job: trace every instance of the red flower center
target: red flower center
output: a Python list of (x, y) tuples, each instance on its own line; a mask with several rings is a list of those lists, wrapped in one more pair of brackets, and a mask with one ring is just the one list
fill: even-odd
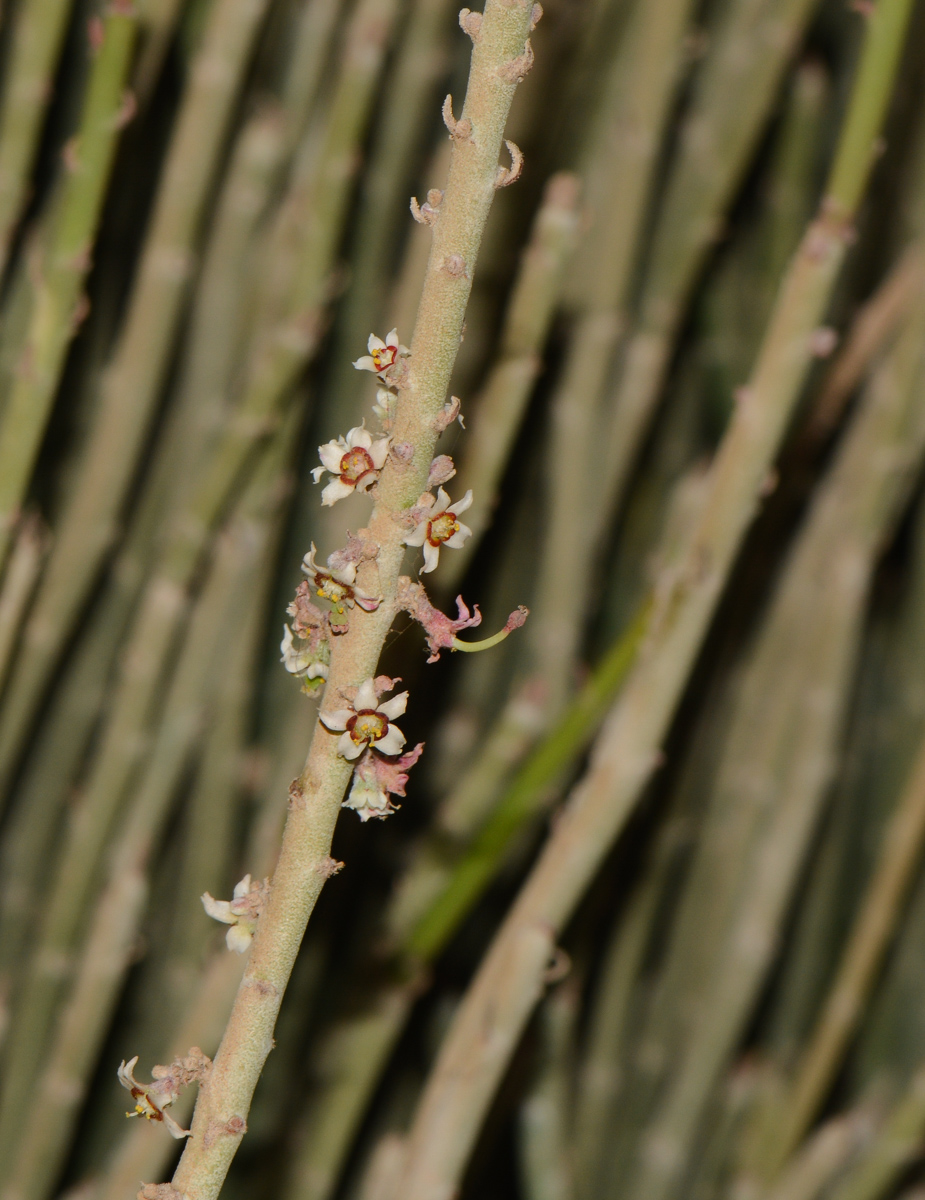
[(432, 546), (438, 546), (451, 538), (459, 529), (459, 524), (456, 519), (455, 514), (451, 511), (444, 511), (428, 522), (428, 540)]
[(393, 365), (396, 360), (398, 352), (397, 346), (386, 345), (384, 348), (372, 350), (371, 355), (377, 372), (381, 372)]
[(344, 483), (355, 485), (367, 473), (375, 470), (374, 463), (369, 453), (363, 447), (355, 447), (344, 454), (340, 461), (341, 479)]
[(388, 731), (389, 723), (385, 715), (375, 710), (360, 710), (347, 721), (347, 730), (355, 744), (372, 743), (382, 739)]

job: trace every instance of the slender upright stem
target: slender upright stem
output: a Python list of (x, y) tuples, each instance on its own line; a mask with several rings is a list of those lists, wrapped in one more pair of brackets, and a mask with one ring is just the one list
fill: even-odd
[[(414, 503), (425, 487), (462, 328), (482, 234), (498, 179), (498, 163), (505, 122), (516, 85), (530, 64), (524, 46), (534, 17), (529, 0), (488, 0), (474, 44), (467, 97), (455, 133), (449, 180), (439, 211), (424, 289), (411, 347), (410, 365), (397, 408), (394, 441), (412, 446), (409, 461), (389, 460), (383, 469), (368, 534), (379, 547), (378, 557), (359, 577), (360, 586), (373, 584), (384, 598), (375, 613), (356, 613), (347, 632), (335, 642), (324, 705), (338, 704), (338, 690), (372, 676), (394, 615), (399, 572), (404, 554), (403, 532), (393, 517)], [(329, 872), (329, 852), (336, 820), (352, 768), (336, 751), (337, 739), (318, 724), (305, 766), (294, 790), (280, 856), (244, 978), (209, 1079), (200, 1096), (194, 1116), (192, 1132), (172, 1184), (192, 1200), (216, 1198), (243, 1134), (251, 1099), (271, 1044), (278, 1011), (308, 919)]]

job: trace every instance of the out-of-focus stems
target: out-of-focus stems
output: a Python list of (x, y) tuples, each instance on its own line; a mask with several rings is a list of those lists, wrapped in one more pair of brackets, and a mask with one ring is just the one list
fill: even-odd
[(598, 507), (599, 479), (607, 469), (600, 457), (601, 430), (599, 404), (625, 322), (625, 309), (664, 132), (684, 61), (683, 40), (693, 8), (691, 0), (674, 0), (656, 6), (644, 3), (633, 6), (611, 67), (583, 186), (589, 228), (575, 255), (575, 270), (582, 280), (582, 303), (552, 403), (547, 463), (546, 529), (539, 570), (539, 601), (531, 627), (531, 645), (550, 685), (550, 711), (557, 712), (570, 689), (588, 590), (594, 526), (588, 514)]
[(711, 246), (721, 231), (723, 218), (769, 116), (779, 81), (813, 8), (814, 0), (760, 0), (756, 3), (729, 3), (712, 38), (711, 49), (695, 81), (690, 109), (682, 125), (644, 273), (644, 284), (635, 328), (625, 348), (623, 364), (615, 386), (604, 404), (612, 416), (608, 433), (602, 513), (612, 514), (623, 492), (656, 403), (688, 297)]
[(183, 10), (186, 0), (144, 0), (139, 5), (141, 22), (144, 38), (134, 73), (133, 86), (141, 105), (145, 105), (150, 99), (161, 72), (165, 58)]
[(36, 514), (27, 514), (17, 527), (14, 544), (0, 588), (0, 689), (4, 683), (17, 638), (48, 547), (48, 539), (44, 524)]
[(920, 294), (922, 280), (925, 275), (925, 254), (920, 243), (913, 243), (903, 254), (898, 262), (856, 315), (845, 343), (814, 400), (810, 417), (801, 435), (810, 448), (818, 445), (835, 429), (849, 399), (872, 363), (892, 337), (910, 306)]
[(71, 12), (71, 0), (28, 0), (18, 8), (0, 110), (0, 274), (4, 270), (9, 255), (11, 239), (28, 195), (29, 180), (49, 102), (53, 92), (53, 77)]
[(350, 174), (343, 169), (365, 125), (377, 69), (384, 53), (383, 18), (395, 11), (391, 0), (368, 0), (356, 13), (316, 179), (317, 201), (312, 220), (305, 224), (286, 323), (282, 330), (275, 324), (258, 340), (243, 401), (226, 422), (208, 460), (202, 464), (188, 500), (173, 514), (154, 570), (137, 608), (112, 709), (88, 778), (83, 803), (70, 828), (44, 916), (40, 951), (34, 955), (22, 1004), (29, 1017), (30, 1039), (13, 1039), (11, 1065), (4, 1082), (4, 1108), (11, 1122), (19, 1106), (5, 1099), (28, 1085), (31, 1062), (40, 1051), (57, 992), (57, 963), (68, 958), (86, 899), (93, 891), (96, 867), (145, 745), (143, 736), (151, 717), (157, 690), (175, 647), (188, 605), (188, 591), (213, 528), (221, 517), (259, 440), (274, 427), (298, 371), (317, 342), (321, 308), (349, 193)]
[(3, 730), (0, 736), (0, 785), (8, 781), (46, 685), (114, 537), (125, 496), (137, 468), (138, 460), (159, 396), (182, 309), (204, 210), (266, 0), (220, 0), (212, 6), (202, 47), (193, 63), (115, 357), (104, 377), (100, 405), (69, 504), (55, 532), (55, 542), (24, 635), (3, 710)]
[(564, 712), (561, 719), (523, 763), (505, 789), (470, 847), (452, 868), (439, 892), (403, 936), (407, 954), (428, 962), (443, 947), (485, 887), (528, 817), (540, 810), (550, 792), (560, 783), (563, 774), (590, 741), (644, 645), (651, 611), (647, 604), (626, 631), (618, 637), (573, 703)]
[(664, 589), (651, 625), (649, 639), (599, 737), (589, 767), (495, 939), (455, 1017), (425, 1091), (409, 1138), (409, 1150), (400, 1190), (404, 1200), (444, 1200), (453, 1194), (495, 1088), (540, 993), (556, 935), (570, 916), (654, 770), (661, 745), (778, 448), (812, 360), (812, 333), (824, 314), (845, 250), (845, 233), (868, 176), (870, 156), (891, 93), (911, 7), (909, 0), (885, 0), (871, 16), (843, 134), (838, 146), (823, 214), (811, 225), (784, 281), (750, 382), (717, 453), (708, 493), (676, 578)]
[(303, 6), (293, 40), (293, 46), (283, 82), (281, 99), (286, 115), (287, 140), (292, 147), (303, 130), (317, 100), (319, 88), (328, 57), (332, 50), (332, 42), (338, 19), (345, 7), (344, 0), (303, 0)]
[[(195, 748), (210, 697), (210, 680), (221, 671), (225, 654), (221, 643), (240, 612), (239, 595), (252, 584), (255, 566), (260, 562), (269, 530), (269, 517), (279, 500), (278, 480), (297, 425), (292, 417), (268, 451), (241, 505), (241, 515), (219, 544), (208, 579), (196, 605), (165, 705), (148, 766), (138, 784), (132, 805), (110, 851), (108, 879), (91, 920), (90, 933), (38, 1087), (26, 1112), (21, 1112), (17, 1151), (0, 1195), (39, 1200), (65, 1152), (89, 1071), (94, 1063), (127, 965), (126, 952), (142, 914), (150, 856), (158, 843), (181, 776)], [(28, 1045), (37, 1041), (30, 1027), (30, 1011), (24, 1011), (16, 1024), (16, 1036)], [(124, 953), (107, 956), (107, 933), (117, 921)], [(11, 1060), (11, 1070), (23, 1071), (22, 1055)], [(8, 1108), (3, 1117), (8, 1135), (13, 1121)], [(39, 1032), (44, 1034), (44, 1021), (39, 1010)], [(127, 895), (126, 880), (135, 881)], [(15, 1078), (9, 1086), (15, 1096)]]
[(573, 1200), (575, 1193), (572, 1149), (574, 1144), (571, 1105), (571, 1071), (578, 1003), (577, 988), (562, 985), (548, 997), (541, 1010), (540, 1047), (536, 1075), (522, 1103), (519, 1115), (520, 1172), (526, 1200)]
[(471, 488), (474, 500), (466, 518), (473, 534), (459, 552), (441, 562), (438, 583), (446, 591), (456, 588), (490, 523), (502, 477), (543, 361), (541, 357), (560, 295), (563, 275), (578, 232), (579, 183), (575, 175), (560, 173), (549, 180), (507, 304), (497, 357), (474, 405), (474, 414), (457, 473), (457, 486), (462, 493)]
[(248, 321), (253, 319), (252, 299), (246, 286), (259, 245), (258, 225), (265, 212), (285, 152), (286, 112), (266, 103), (246, 121), (238, 135), (213, 218), (190, 322), (189, 341), (177, 387), (178, 397), (169, 414), (163, 441), (161, 476), (171, 476), (160, 485), (166, 491), (162, 503), (174, 512), (193, 493), (201, 466), (232, 413), (234, 371), (242, 369), (242, 342), (248, 331)]
[(783, 1106), (784, 1124), (769, 1167), (772, 1174), (789, 1157), (809, 1126), (830, 1087), (896, 925), (906, 893), (920, 859), (925, 832), (925, 746), (885, 832), (878, 865), (868, 886), (829, 994), (809, 1042), (798, 1064), (790, 1093)]
[[(721, 782), (729, 800), (747, 775), (755, 817), (740, 855), (727, 830), (718, 826), (712, 856), (732, 854), (741, 864), (735, 876), (724, 882), (726, 904), (721, 931), (705, 923), (691, 906), (685, 926), (678, 922), (673, 941), (679, 948), (692, 931), (720, 947), (698, 996), (687, 999), (692, 1013), (682, 1053), (645, 1137), (671, 1149), (672, 1167), (641, 1162), (635, 1195), (666, 1192), (686, 1157), (712, 1084), (742, 1029), (768, 967), (783, 917), (830, 779), (830, 765), (845, 710), (866, 594), (878, 550), (894, 525), (925, 446), (925, 425), (918, 400), (925, 363), (922, 351), (924, 315), (919, 314), (873, 380), (791, 558), (761, 635), (738, 708)], [(808, 615), (807, 597), (820, 594), (823, 583), (838, 603), (824, 604), (817, 599), (815, 617)], [(742, 734), (764, 721), (765, 732), (747, 752)], [(705, 893), (710, 862), (705, 856), (698, 877)], [(675, 975), (674, 1003), (685, 979)], [(767, 699), (770, 681), (775, 686), (773, 703)], [(782, 646), (794, 663), (788, 670)], [(812, 691), (807, 699), (806, 679), (812, 679)], [(706, 970), (693, 966), (694, 980)]]
[(896, 1103), (865, 1151), (828, 1194), (834, 1200), (877, 1200), (887, 1194), (909, 1165), (919, 1157), (925, 1125), (925, 1075), (920, 1068), (911, 1081), (905, 1093)]
[(870, 1137), (872, 1120), (870, 1113), (862, 1110), (834, 1118), (822, 1125), (794, 1158), (768, 1195), (768, 1200), (815, 1200), (838, 1175), (850, 1160)]
[(95, 47), (79, 127), (64, 156), (64, 177), (54, 198), (48, 235), (40, 239), (30, 274), (34, 291), (30, 316), (12, 386), (0, 419), (0, 571), (4, 564), (13, 535), (15, 521), (27, 491), (50, 414), (68, 347), (77, 329), (81, 290), (92, 261), (92, 248), (120, 129), (119, 113), (135, 40), (136, 24), (127, 5), (114, 6), (103, 22), (100, 45)]

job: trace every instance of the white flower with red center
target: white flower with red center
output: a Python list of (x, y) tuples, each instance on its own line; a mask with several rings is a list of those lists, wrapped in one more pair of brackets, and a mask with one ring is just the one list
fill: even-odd
[(409, 349), (400, 343), (397, 334), (397, 328), (392, 328), (384, 342), (375, 335), (371, 334), (368, 340), (368, 355), (355, 360), (353, 364), (356, 369), (369, 371), (380, 377), (387, 377), (400, 358), (407, 357), (410, 353)]
[(424, 562), (418, 573), (429, 573), (438, 566), (440, 547), (461, 548), (471, 535), (472, 530), (457, 518), (472, 505), (472, 490), (468, 490), (460, 501), (452, 505), (448, 495), (441, 486), (435, 499), (432, 494), (427, 494), (413, 511), (418, 520), (416, 528), (402, 539), (407, 546), (423, 546)]
[(331, 602), (338, 613), (343, 614), (346, 608), (352, 608), (357, 605), (366, 611), (374, 611), (381, 602), (381, 597), (372, 596), (355, 586), (356, 572), (356, 564), (351, 562), (340, 568), (320, 568), (315, 560), (316, 548), (312, 542), (311, 550), (303, 559), (302, 570), (309, 577), (316, 595)]
[(326, 471), (337, 477), (327, 484), (322, 493), (322, 506), (330, 506), (357, 490), (365, 491), (376, 481), (388, 455), (389, 437), (375, 438), (361, 425), (350, 430), (345, 438), (340, 437), (319, 447), (319, 454), (323, 465), (311, 470), (316, 484)]
[(133, 1071), (138, 1061), (137, 1055), (127, 1062), (123, 1061), (117, 1072), (119, 1080), (123, 1087), (129, 1090), (135, 1102), (134, 1111), (127, 1113), (128, 1117), (141, 1117), (163, 1123), (173, 1138), (180, 1139), (190, 1136), (190, 1130), (185, 1130), (164, 1110), (177, 1099), (178, 1092), (171, 1085), (173, 1081), (163, 1080), (148, 1084), (139, 1083), (134, 1077)]
[(393, 724), (394, 720), (405, 712), (408, 693), (403, 692), (384, 702), (379, 702), (379, 691), (389, 688), (377, 688), (377, 681), (371, 677), (361, 684), (350, 707), (319, 715), (320, 720), (329, 731), (342, 733), (337, 748), (342, 757), (350, 761), (357, 759), (368, 746), (386, 756), (399, 755), (406, 739), (399, 729)]

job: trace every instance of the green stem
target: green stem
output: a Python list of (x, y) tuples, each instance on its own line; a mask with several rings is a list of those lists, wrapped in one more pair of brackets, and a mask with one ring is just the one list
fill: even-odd
[(121, 126), (118, 117), (135, 40), (136, 21), (115, 7), (104, 20), (101, 45), (96, 50), (87, 86), (79, 128), (65, 155), (65, 175), (53, 202), (48, 235), (42, 238), (32, 273), (34, 293), (28, 328), (22, 344), (19, 366), (0, 421), (0, 571), (7, 556), (17, 516), (29, 486), (71, 340), (79, 324), (80, 293), (92, 262), (92, 249)]

